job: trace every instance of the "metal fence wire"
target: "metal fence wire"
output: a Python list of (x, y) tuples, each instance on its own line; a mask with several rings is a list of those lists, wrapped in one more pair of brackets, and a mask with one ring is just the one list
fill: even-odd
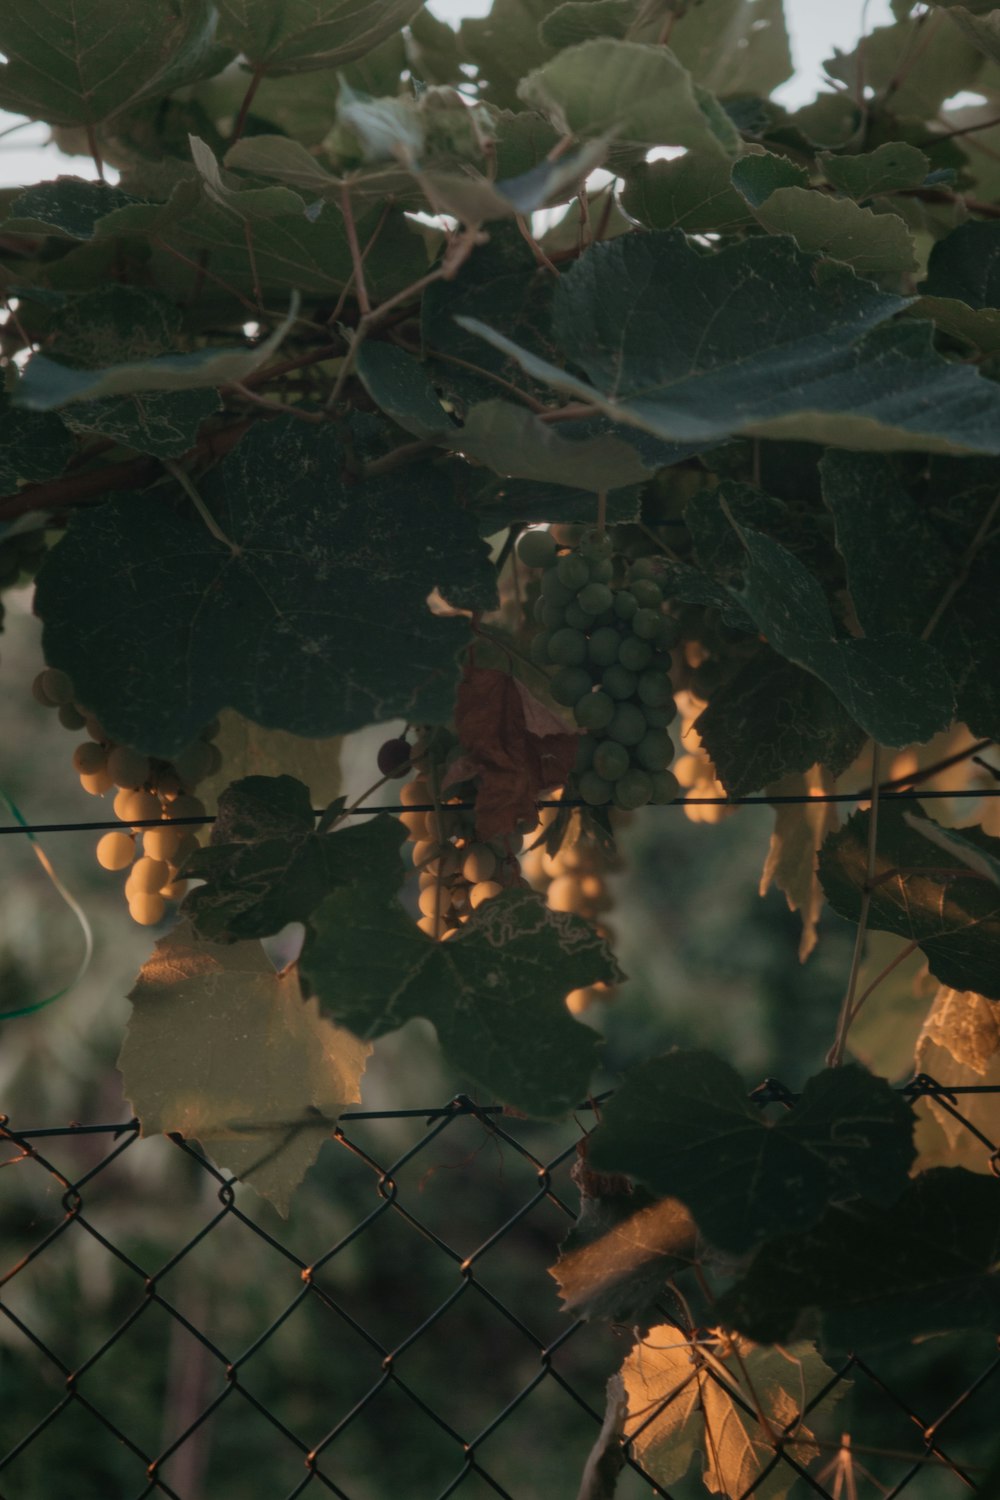
[[(182, 1137), (140, 1139), (138, 1122), (20, 1130), (0, 1116), (9, 1170), (0, 1176), (5, 1272), (0, 1281), (0, 1495), (3, 1500), (282, 1500), (327, 1494), (350, 1500), (445, 1500), (446, 1496), (571, 1500), (604, 1417), (604, 1384), (631, 1347), (632, 1332), (567, 1317), (547, 1271), (579, 1204), (570, 1169), (592, 1116), (583, 1111), (565, 1126), (539, 1126), (459, 1096), (439, 1109), (349, 1113), (308, 1178), (287, 1223)], [(843, 1384), (827, 1451), (806, 1471), (789, 1445), (745, 1492), (828, 1496), (943, 1497), (975, 1489), (1000, 1408), (996, 1330), (983, 1329), (840, 1365), (803, 1415)], [(905, 1090), (912, 1100), (929, 1095), (963, 1126), (996, 1168), (997, 1147), (968, 1116), (981, 1089), (950, 1090), (922, 1074)], [(616, 1498), (666, 1495), (627, 1444)], [(764, 1105), (794, 1097), (770, 1080), (751, 1096)], [(671, 1494), (704, 1497), (696, 1466)], [(738, 1392), (730, 1392), (751, 1428), (759, 1418)]]

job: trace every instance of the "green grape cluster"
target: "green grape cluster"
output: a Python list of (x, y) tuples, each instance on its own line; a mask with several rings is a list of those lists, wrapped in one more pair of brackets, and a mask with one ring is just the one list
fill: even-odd
[[(212, 741), (220, 726), (215, 721), (171, 761), (150, 757), (114, 741), (94, 715), (76, 701), (72, 680), (62, 671), (46, 667), (34, 680), (31, 693), (42, 706), (55, 709), (63, 726), (73, 731), (84, 730), (89, 737), (76, 745), (72, 759), (83, 789), (98, 797), (115, 790), (113, 809), (127, 829), (105, 833), (96, 843), (97, 862), (108, 871), (128, 870), (124, 890), (131, 917), (142, 926), (160, 922), (169, 902), (181, 901), (188, 886), (179, 870), (199, 844), (198, 827), (191, 825), (176, 826), (176, 819), (204, 817), (205, 805), (192, 793), (198, 784), (221, 768), (222, 756)], [(140, 826), (157, 819), (163, 826)]]
[(571, 550), (561, 549), (550, 531), (530, 530), (518, 542), (518, 559), (526, 566), (543, 570), (533, 615), (539, 628), (529, 647), (536, 663), (551, 670), (550, 691), (557, 702), (571, 708), (582, 732), (572, 788), (586, 804), (632, 810), (651, 802), (666, 803), (678, 796), (678, 784), (668, 769), (675, 750), (668, 729), (676, 714), (671, 677), (671, 650), (679, 638), (675, 620), (667, 614), (654, 560), (641, 558), (627, 567), (615, 559), (612, 541), (603, 530), (586, 531)]
[(399, 819), (406, 829), (418, 882), (418, 927), (430, 937), (440, 942), (456, 934), (477, 908), (509, 886), (523, 884), (518, 856), (524, 841), (520, 834), (486, 842), (476, 838), (474, 809), (463, 804), (469, 801), (474, 790), (470, 784), (447, 785), (449, 768), (465, 753), (454, 732), (440, 726), (419, 733), (409, 755), (416, 774), (400, 788), (400, 799), (405, 809)]

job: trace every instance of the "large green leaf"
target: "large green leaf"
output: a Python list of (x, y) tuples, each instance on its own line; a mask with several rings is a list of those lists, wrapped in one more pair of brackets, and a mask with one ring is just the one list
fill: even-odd
[(346, 1107), (360, 1100), (360, 1082), (371, 1047), (320, 1016), (315, 1001), (303, 1002), (294, 974), (279, 976), (256, 941), (222, 948), (201, 939), (183, 923), (157, 945), (130, 994), (132, 1014), (119, 1062), (126, 1095), (140, 1120), (143, 1134), (175, 1132), (199, 1140), (213, 1159), (270, 1200), (282, 1215), (288, 1216), (291, 1197)]
[(642, 428), (667, 441), (710, 444), (739, 433), (827, 442), (854, 448), (1000, 453), (1000, 389), (967, 366), (950, 363), (933, 351), (931, 325), (913, 322), (878, 327), (907, 304), (904, 298), (881, 292), (844, 268), (830, 266), (823, 272), (786, 237), (758, 238), (711, 253), (693, 248), (678, 230), (658, 234), (622, 237), (591, 249), (559, 280), (554, 311), (555, 340), (567, 361), (584, 369), (589, 382), (537, 357), (475, 318), (460, 318), (463, 325), (518, 361), (527, 373), (626, 424)]
[(5, 495), (24, 483), (37, 483), (59, 475), (72, 454), (74, 446), (72, 436), (59, 417), (53, 414), (37, 414), (19, 409), (5, 393), (0, 392), (0, 492)]
[[(295, 309), (264, 341), (252, 347), (232, 348), (207, 347), (184, 353), (160, 354), (158, 350), (180, 333), (181, 320), (162, 299), (153, 299), (128, 289), (110, 289), (90, 295), (85, 306), (69, 308), (65, 350), (78, 360), (85, 350), (91, 358), (112, 357), (116, 351), (137, 357), (98, 368), (83, 368), (38, 353), (29, 361), (15, 395), (19, 404), (34, 411), (47, 411), (79, 402), (88, 403), (82, 422), (95, 427), (101, 412), (116, 411), (119, 425), (129, 427), (128, 403), (96, 406), (102, 398), (127, 397), (146, 392), (180, 393), (243, 380), (273, 355), (292, 325)], [(179, 407), (162, 402), (143, 409), (141, 402), (135, 405), (133, 423), (140, 435), (145, 422), (154, 431), (158, 422), (167, 424)], [(218, 405), (214, 399), (200, 402), (202, 418)], [(190, 421), (192, 408), (184, 407), (184, 416)], [(88, 345), (88, 326), (93, 324), (93, 336)]]
[[(465, 620), (433, 616), (424, 602), (435, 585), (457, 606), (488, 608), (495, 597), (493, 575), (474, 520), (453, 501), (448, 476), (421, 466), (363, 483), (344, 483), (344, 457), (333, 433), (285, 418), (257, 426), (199, 485), (203, 500), (233, 547), (212, 535), (187, 498), (120, 496), (77, 516), (40, 573), (37, 596), (48, 660), (69, 672), (78, 693), (118, 740), (168, 757), (184, 746), (221, 707), (232, 706), (259, 723), (305, 735), (333, 735), (397, 716), (437, 723), (450, 717), (457, 674), (456, 654), (468, 635)], [(414, 545), (415, 497), (419, 506), (419, 546)], [(145, 671), (144, 660), (158, 663), (154, 675)]]
[(920, 285), (921, 297), (914, 311), (932, 318), (943, 331), (990, 353), (1000, 352), (1000, 225), (990, 221), (973, 221), (959, 226), (934, 245), (929, 256), (927, 277)]
[(631, 1069), (603, 1111), (602, 1123), (590, 1138), (588, 1159), (598, 1170), (628, 1173), (659, 1194), (676, 1197), (688, 1206), (705, 1238), (723, 1250), (740, 1253), (794, 1226), (805, 1228), (818, 1220), (829, 1204), (859, 1197), (888, 1202), (903, 1190), (915, 1153), (912, 1142), (913, 1116), (908, 1104), (883, 1081), (855, 1065), (827, 1070), (808, 1081), (798, 1102), (775, 1122), (766, 1121), (748, 1098), (742, 1079), (725, 1061), (707, 1052), (676, 1051)]
[(850, 765), (864, 744), (865, 736), (835, 695), (822, 681), (766, 648), (714, 692), (709, 704), (694, 725), (725, 789), (732, 796), (748, 795), (795, 772), (803, 772), (818, 763), (837, 776)]
[(544, 61), (552, 51), (540, 34), (540, 24), (560, 0), (494, 0), (487, 16), (463, 19), (459, 32), (460, 48), (466, 62), (476, 66), (480, 83), (485, 86), (487, 99), (499, 106), (516, 110), (521, 107), (517, 92), (519, 82), (527, 71)]
[(891, 88), (886, 102), (897, 118), (935, 119), (944, 102), (964, 90), (973, 88), (983, 64), (982, 54), (940, 13), (922, 22), (912, 19), (867, 30), (856, 49), (848, 54), (837, 53), (823, 63), (826, 73), (847, 86), (851, 97), (859, 97), (862, 89), (872, 89), (876, 95)]
[(354, 885), (331, 893), (313, 915), (300, 965), (305, 984), (318, 996), (322, 1009), (364, 1037), (375, 1038), (419, 1015), (433, 1022), (449, 1064), (485, 1092), (529, 1114), (545, 1118), (562, 1117), (587, 1094), (600, 1046), (597, 1034), (572, 1019), (563, 1001), (571, 989), (621, 976), (606, 944), (591, 924), (574, 915), (550, 911), (541, 897), (524, 889), (508, 890), (480, 906), (458, 938), (438, 944), (421, 932), (403, 910), (393, 892), (371, 886), (360, 874)]
[[(828, 900), (839, 914), (853, 921), (859, 920), (863, 890), (869, 886), (868, 925), (886, 930), (919, 944), (935, 977), (952, 988), (973, 991), (1000, 1001), (1000, 892), (992, 881), (970, 871), (967, 860), (950, 849), (934, 845), (910, 823), (927, 822), (932, 832), (935, 825), (920, 812), (905, 813), (899, 804), (884, 803), (879, 807), (874, 880), (867, 875), (867, 850), (871, 813), (861, 810), (827, 840), (820, 855), (819, 876)], [(965, 829), (962, 836), (994, 861), (1000, 854), (1000, 840), (990, 838), (977, 829)]]
[(728, 158), (714, 152), (690, 151), (676, 159), (637, 163), (626, 172), (622, 201), (625, 211), (647, 228), (661, 230), (677, 228), (691, 234), (703, 232), (725, 233), (740, 229), (753, 222), (753, 215), (746, 200), (732, 185), (730, 178), (731, 167)]
[[(147, 364), (182, 342), (183, 319), (179, 309), (165, 299), (127, 286), (110, 286), (68, 301), (52, 318), (46, 363), (57, 368), (48, 372), (59, 380), (59, 370), (92, 371), (96, 365), (101, 380), (110, 373), (99, 369), (105, 360), (128, 359), (128, 370)], [(118, 394), (70, 403), (64, 420), (76, 431), (101, 433), (128, 447), (164, 458), (182, 454), (194, 445), (201, 422), (220, 408), (219, 396), (210, 386), (185, 390), (133, 393), (142, 389), (140, 378)], [(24, 393), (32, 405), (40, 399), (36, 375), (30, 375), (31, 361), (25, 373)], [(256, 358), (257, 350), (243, 357)]]
[[(676, 19), (670, 33), (670, 45), (695, 79), (719, 97), (750, 95), (761, 100), (792, 75), (793, 68), (782, 0), (711, 0), (707, 3), (675, 7)], [(642, 40), (656, 42), (659, 36), (644, 34)]]
[(291, 921), (305, 922), (330, 890), (351, 880), (362, 867), (369, 879), (396, 888), (400, 872), (399, 846), (405, 832), (395, 820), (383, 817), (330, 834), (316, 832), (309, 789), (291, 776), (266, 777), (252, 776), (235, 782), (219, 797), (218, 816), (210, 846), (196, 851), (185, 865), (185, 876), (204, 882), (189, 893), (182, 908), (201, 937), (222, 942), (273, 935)]
[(520, 99), (549, 118), (560, 132), (585, 139), (614, 138), (618, 144), (645, 147), (672, 145), (736, 155), (741, 147), (737, 133), (711, 96), (699, 88), (669, 49), (609, 39), (595, 39), (567, 49), (524, 78), (518, 89)]
[(50, 0), (42, 7), (7, 3), (0, 11), (0, 108), (62, 126), (93, 126), (145, 99), (157, 98), (219, 69), (224, 60), (215, 46), (216, 10), (210, 0), (173, 0), (153, 6), (122, 6), (118, 0)]
[(65, 239), (85, 241), (93, 236), (97, 223), (109, 213), (140, 201), (118, 188), (105, 183), (88, 181), (73, 177), (61, 177), (49, 182), (40, 183), (27, 188), (14, 199), (4, 220), (4, 230), (9, 233), (34, 235), (43, 234)]
[(876, 195), (920, 187), (930, 169), (929, 157), (907, 141), (887, 141), (872, 152), (859, 154), (820, 153), (819, 162), (829, 183), (854, 199), (867, 199)]
[[(976, 735), (995, 738), (1000, 732), (1000, 645), (995, 627), (995, 582), (1000, 564), (1000, 535), (985, 536), (977, 549), (971, 549), (977, 531), (989, 515), (997, 487), (992, 473), (978, 483), (972, 473), (949, 507), (931, 481), (921, 501), (905, 483), (892, 461), (877, 455), (828, 452), (820, 465), (824, 500), (835, 519), (837, 545), (845, 562), (849, 592), (860, 624), (871, 634), (902, 629), (917, 637), (933, 625), (931, 640), (947, 666), (955, 689), (958, 716)], [(886, 534), (894, 537), (895, 568), (887, 571), (878, 561)]]
[(939, 1168), (919, 1175), (890, 1207), (855, 1204), (833, 1209), (810, 1231), (781, 1238), (762, 1248), (748, 1271), (717, 1304), (716, 1315), (725, 1324), (763, 1342), (785, 1342), (792, 1337), (817, 1336), (827, 1354), (858, 1352), (951, 1330), (995, 1327), (1000, 1312), (1000, 1182), (957, 1168)]
[(796, 557), (772, 538), (743, 526), (738, 533), (745, 552), (742, 587), (732, 589), (737, 599), (776, 652), (821, 679), (837, 697), (852, 719), (878, 742), (898, 746), (925, 741), (950, 724), (954, 710), (954, 687), (940, 655), (928, 643), (901, 632), (870, 638), (839, 638), (821, 584)]
[(819, 191), (796, 186), (784, 186), (772, 191), (755, 211), (756, 219), (770, 234), (791, 234), (802, 251), (822, 254), (850, 265), (858, 275), (875, 279), (900, 276), (916, 269), (915, 244), (903, 220), (894, 213), (875, 213), (846, 198), (836, 198)]
[(419, 0), (218, 0), (222, 20), (221, 37), (244, 55), (254, 69), (271, 75), (340, 67), (364, 56), (406, 24), (420, 9)]

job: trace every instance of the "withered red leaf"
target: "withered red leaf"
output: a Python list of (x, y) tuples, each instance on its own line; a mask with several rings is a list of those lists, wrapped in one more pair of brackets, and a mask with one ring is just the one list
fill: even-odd
[(476, 798), (476, 833), (483, 840), (499, 838), (514, 832), (519, 821), (534, 818), (536, 801), (544, 790), (565, 784), (575, 761), (578, 736), (567, 731), (563, 723), (510, 674), (496, 669), (467, 665), (458, 693), (456, 707), (456, 729), (464, 751), (463, 768), (474, 768), (478, 783)]

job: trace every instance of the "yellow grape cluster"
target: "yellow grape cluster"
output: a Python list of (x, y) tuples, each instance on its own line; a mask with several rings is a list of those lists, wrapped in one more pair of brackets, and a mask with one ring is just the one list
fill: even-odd
[[(84, 730), (89, 737), (76, 746), (72, 759), (84, 790), (97, 797), (114, 790), (113, 812), (127, 828), (106, 833), (96, 843), (97, 862), (108, 871), (127, 871), (124, 890), (131, 918), (141, 925), (153, 925), (163, 918), (168, 903), (182, 900), (188, 883), (179, 877), (180, 868), (199, 843), (198, 829), (190, 825), (176, 827), (176, 819), (204, 817), (205, 805), (192, 793), (198, 784), (221, 767), (221, 754), (211, 741), (219, 726), (213, 723), (172, 761), (152, 758), (114, 741), (95, 717), (75, 700), (73, 685), (66, 673), (48, 667), (35, 678), (31, 689), (37, 702), (57, 711), (60, 722), (69, 730)], [(156, 819), (164, 826), (142, 828), (141, 825)]]
[[(604, 850), (583, 835), (581, 814), (574, 812), (557, 853), (550, 854), (541, 845), (528, 848), (521, 856), (522, 871), (531, 886), (544, 895), (551, 911), (570, 912), (592, 921), (603, 936), (611, 936), (604, 917), (614, 904), (605, 880), (607, 876), (622, 868), (622, 862), (617, 852)], [(615, 997), (615, 986), (600, 982), (593, 985), (573, 990), (566, 997), (567, 1007), (575, 1014), (580, 1014), (596, 1001), (609, 1001)], [(546, 829), (557, 816), (557, 809), (541, 809), (540, 826)]]
[[(437, 941), (452, 937), (478, 907), (509, 887), (523, 883), (517, 857), (525, 841), (520, 833), (486, 843), (476, 838), (474, 810), (462, 806), (463, 797), (440, 792), (440, 778), (437, 766), (427, 765), (418, 745), (411, 756), (421, 769), (400, 788), (400, 801), (406, 809), (399, 817), (407, 832), (419, 887), (419, 928)], [(442, 731), (434, 736), (440, 750)]]

